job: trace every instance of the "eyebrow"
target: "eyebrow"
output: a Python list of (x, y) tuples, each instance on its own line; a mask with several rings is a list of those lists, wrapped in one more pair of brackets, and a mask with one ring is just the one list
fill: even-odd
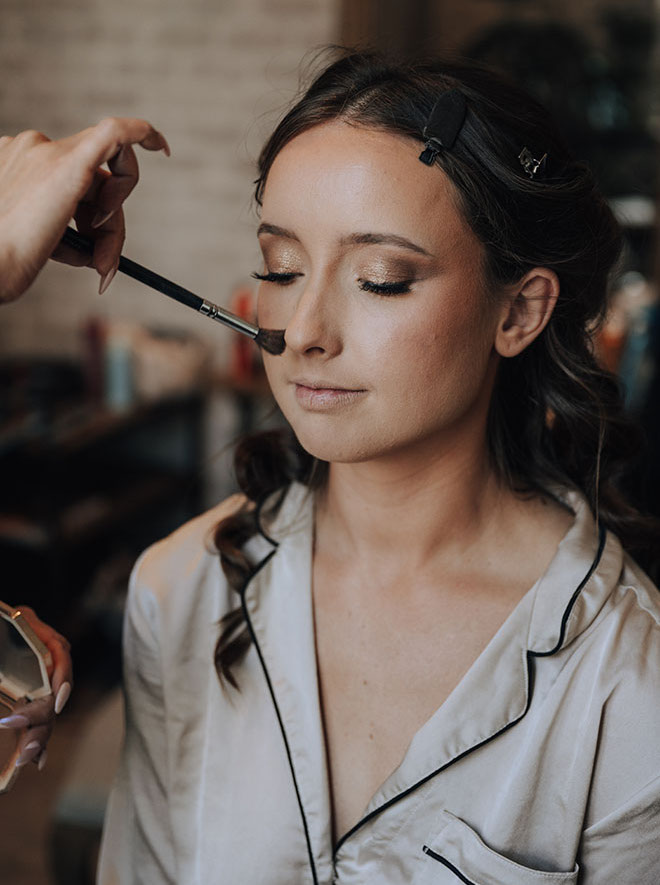
[[(427, 250), (406, 238), (395, 234), (379, 233), (354, 233), (341, 238), (340, 245), (394, 245), (429, 257), (433, 257)], [(263, 221), (257, 231), (257, 236), (267, 234), (299, 242), (299, 239), (293, 231)]]

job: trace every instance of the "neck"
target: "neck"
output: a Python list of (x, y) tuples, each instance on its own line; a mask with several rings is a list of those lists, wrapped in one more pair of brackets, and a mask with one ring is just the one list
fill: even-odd
[(404, 457), (395, 455), (372, 462), (330, 465), (327, 487), (318, 504), (317, 521), (317, 537), (334, 545), (334, 549), (348, 555), (358, 554), (363, 562), (373, 558), (382, 562), (395, 560), (422, 565), (430, 560), (465, 553), (478, 543), (492, 521), (491, 517), (509, 495), (498, 482), (491, 467), (484, 438), (474, 438), (470, 444), (440, 448), (435, 440)]

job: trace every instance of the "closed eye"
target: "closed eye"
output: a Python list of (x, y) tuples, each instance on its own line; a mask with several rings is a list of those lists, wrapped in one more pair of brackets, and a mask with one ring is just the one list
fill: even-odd
[(365, 279), (358, 279), (358, 283), (363, 291), (371, 292), (382, 295), (395, 295), (404, 294), (410, 292), (413, 280), (406, 280), (380, 283), (376, 283)]
[(303, 276), (300, 272), (280, 273), (271, 272), (264, 274), (254, 272), (250, 275), (255, 279), (262, 281), (269, 282), (284, 286), (289, 284), (297, 277)]

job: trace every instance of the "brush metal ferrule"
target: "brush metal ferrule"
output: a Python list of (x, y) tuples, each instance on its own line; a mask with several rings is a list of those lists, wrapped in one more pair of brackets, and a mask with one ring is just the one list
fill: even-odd
[(210, 302), (204, 300), (199, 308), (200, 313), (235, 330), (247, 335), (252, 338), (256, 338), (259, 332), (259, 328), (253, 324), (237, 316)]

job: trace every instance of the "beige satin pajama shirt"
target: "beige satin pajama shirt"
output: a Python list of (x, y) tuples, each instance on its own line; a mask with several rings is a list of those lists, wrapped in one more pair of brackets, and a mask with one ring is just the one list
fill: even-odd
[(125, 629), (127, 736), (121, 766), (107, 816), (99, 875), (99, 885), (331, 885), (574, 885), (660, 885), (660, 595), (611, 534), (599, 534), (584, 502), (575, 494), (566, 496), (577, 516), (545, 575), (530, 589), (446, 701), (415, 735), (402, 761), (369, 802), (359, 823), (332, 846), (329, 791), (317, 680), (311, 598), (312, 499), (301, 486), (293, 486), (271, 532), (276, 544), (259, 538), (250, 553), (263, 563), (246, 588), (244, 599), (255, 641), (237, 671), (241, 692), (221, 688), (212, 662), (220, 618), (239, 601), (227, 585), (208, 541), (209, 530), (239, 503), (235, 498), (192, 521), (142, 555), (132, 579)]

